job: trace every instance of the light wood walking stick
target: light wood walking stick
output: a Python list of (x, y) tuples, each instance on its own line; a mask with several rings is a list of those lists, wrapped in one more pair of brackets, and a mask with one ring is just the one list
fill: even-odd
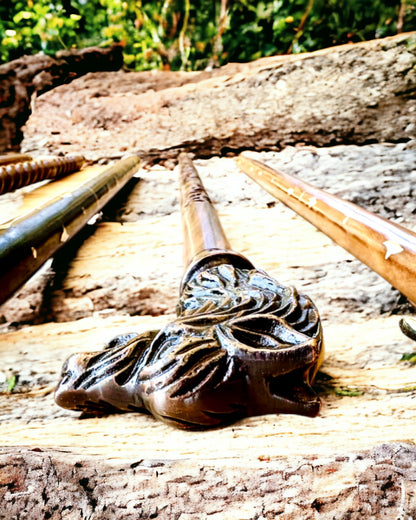
[[(242, 171), (282, 202), (314, 225), (341, 246), (384, 278), (410, 300), (415, 306), (416, 298), (416, 233), (347, 201), (313, 186), (288, 174), (280, 172), (256, 160), (240, 155), (237, 162)], [(410, 319), (400, 321), (401, 330), (412, 339), (416, 339), (416, 328)]]
[(250, 261), (240, 254), (231, 250), (217, 215), (190, 159), (185, 155), (180, 155), (181, 208), (183, 222), (186, 268), (181, 287), (176, 319), (159, 331), (118, 336), (107, 345), (103, 351), (71, 356), (64, 365), (62, 377), (55, 394), (56, 402), (63, 407), (95, 413), (117, 411), (148, 411), (158, 418), (178, 427), (198, 429), (223, 425), (245, 416), (275, 413), (295, 413), (312, 416), (318, 413), (321, 402), (310, 386), (323, 356), (322, 332), (318, 312), (309, 298), (297, 292), (295, 288), (283, 286), (262, 271), (255, 269)]
[(26, 154), (16, 153), (7, 153), (5, 154), (1, 154), (0, 157), (0, 166), (22, 162), (29, 161), (33, 160), (32, 159), (32, 157)]

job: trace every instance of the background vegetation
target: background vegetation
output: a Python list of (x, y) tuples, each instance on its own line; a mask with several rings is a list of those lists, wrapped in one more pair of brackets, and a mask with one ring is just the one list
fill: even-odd
[(53, 55), (59, 49), (95, 45), (107, 45), (113, 42), (121, 42), (124, 47), (126, 66), (136, 70), (157, 68), (190, 70), (216, 66), (232, 61), (249, 61), (267, 55), (310, 51), (338, 44), (377, 38), (416, 28), (416, 0), (280, 0), (251, 2), (247, 0), (175, 0), (153, 1), (118, 0), (63, 0), (59, 2), (44, 0), (0, 1), (0, 62), (8, 61), (23, 55), (42, 51)]

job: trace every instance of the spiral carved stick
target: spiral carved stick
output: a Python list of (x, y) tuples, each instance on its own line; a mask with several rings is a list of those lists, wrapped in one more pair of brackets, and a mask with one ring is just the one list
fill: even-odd
[[(278, 171), (256, 160), (240, 155), (237, 161), (241, 169), (270, 193), (311, 223), (345, 249), (384, 278), (404, 295), (415, 305), (416, 299), (416, 233), (372, 213), (354, 204), (337, 197), (289, 175)], [(416, 339), (416, 326), (410, 323), (414, 320), (401, 321), (401, 330), (412, 339)]]
[(76, 171), (80, 169), (84, 161), (84, 157), (80, 156), (68, 156), (66, 157), (60, 157), (21, 162), (0, 166), (0, 195), (37, 182), (48, 179), (55, 179)]
[(0, 225), (0, 304), (8, 298), (26, 281), (63, 245), (81, 229), (127, 182), (139, 168), (140, 161), (138, 157), (133, 156), (125, 159), (107, 168), (94, 178), (85, 182), (72, 191), (62, 194), (43, 206), (32, 211), (24, 216)]
[(187, 266), (182, 283), (176, 319), (159, 331), (152, 331), (139, 335), (132, 333), (116, 337), (101, 351), (71, 356), (66, 362), (55, 395), (56, 402), (63, 407), (93, 413), (106, 413), (114, 411), (146, 411), (174, 426), (190, 429), (215, 427), (232, 422), (244, 416), (281, 413), (296, 413), (311, 416), (318, 414), (320, 401), (310, 386), (323, 355), (322, 333), (318, 312), (309, 298), (297, 292), (295, 288), (283, 286), (264, 272), (254, 268), (249, 260), (230, 249), (217, 215), (189, 157), (180, 155), (181, 201)]

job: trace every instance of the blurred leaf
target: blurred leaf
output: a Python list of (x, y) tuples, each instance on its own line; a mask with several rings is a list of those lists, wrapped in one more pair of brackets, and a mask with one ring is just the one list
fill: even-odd
[[(308, 9), (309, 0), (262, 0), (258, 2), (247, 0), (227, 0), (226, 5), (226, 18), (221, 20), (221, 4), (224, 9), (224, 0), (189, 0), (189, 11), (184, 32), (185, 8), (186, 2), (179, 0), (142, 1), (138, 0), (78, 0), (51, 2), (47, 0), (26, 0), (0, 3), (0, 60), (4, 62), (27, 53), (44, 52), (52, 54), (63, 48), (80, 47), (92, 45), (107, 45), (113, 42), (123, 42), (126, 66), (138, 70), (158, 68), (181, 69), (186, 59), (186, 68), (199, 69), (232, 61), (247, 61), (272, 54), (310, 51), (334, 45), (392, 35), (397, 32), (399, 16), (403, 31), (415, 30), (416, 26), (416, 0), (314, 0), (312, 8)], [(180, 37), (182, 30), (182, 43), (186, 41), (186, 54), (180, 52)]]
[(16, 385), (17, 381), (17, 377), (16, 375), (12, 375), (7, 381), (7, 391), (8, 393), (12, 393)]

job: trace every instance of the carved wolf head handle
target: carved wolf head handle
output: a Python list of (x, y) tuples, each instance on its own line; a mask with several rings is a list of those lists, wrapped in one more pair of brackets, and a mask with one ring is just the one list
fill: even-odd
[(243, 416), (276, 413), (295, 413), (313, 416), (319, 412), (320, 402), (310, 386), (323, 355), (322, 333), (317, 310), (309, 298), (298, 294), (294, 288), (282, 286), (261, 270), (235, 268), (229, 263), (197, 271), (185, 284), (178, 306), (177, 319), (159, 331), (119, 336), (110, 342), (103, 351), (71, 356), (64, 365), (61, 379), (55, 394), (56, 402), (63, 407), (95, 413), (108, 413), (116, 411), (148, 411), (158, 418), (176, 426), (189, 429), (213, 427), (232, 422)]

